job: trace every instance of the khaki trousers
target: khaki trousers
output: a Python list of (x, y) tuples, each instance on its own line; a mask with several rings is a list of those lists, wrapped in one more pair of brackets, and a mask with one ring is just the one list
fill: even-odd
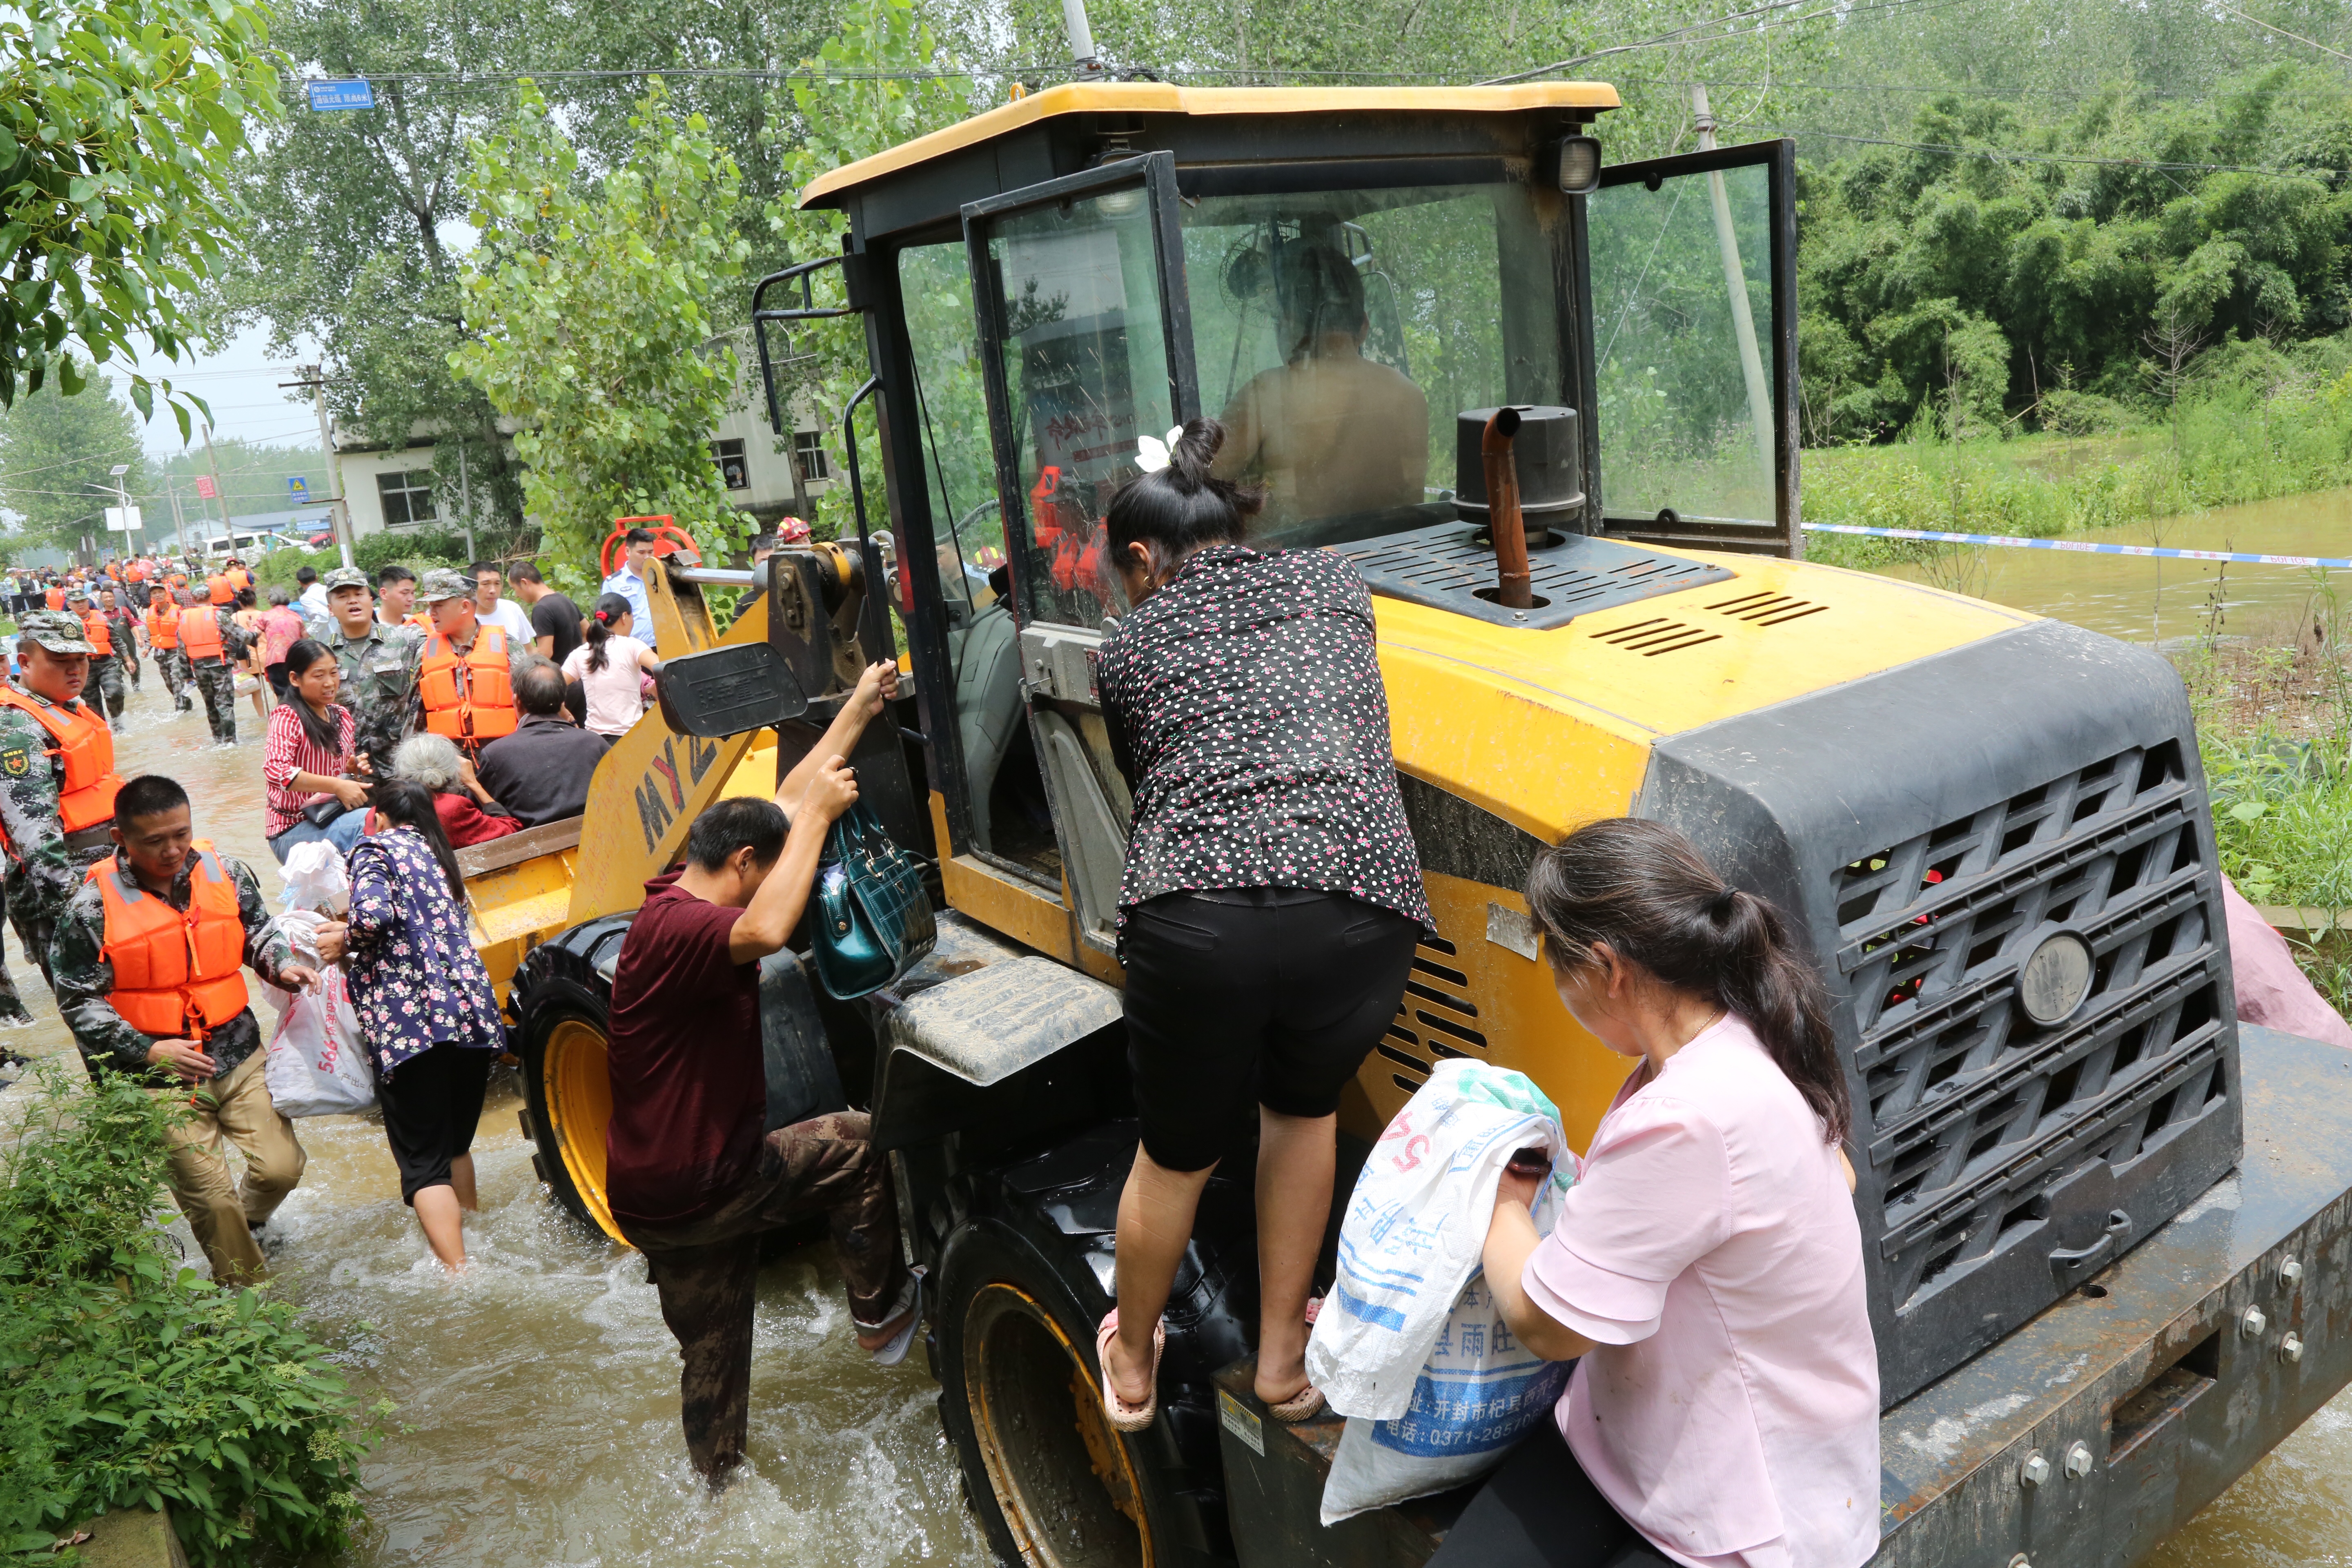
[[(215, 1281), (227, 1286), (252, 1282), (266, 1274), (266, 1263), (248, 1226), (266, 1221), (297, 1185), (307, 1161), (290, 1121), (276, 1110), (267, 1090), (264, 1067), (266, 1049), (258, 1049), (226, 1075), (196, 1090), (193, 1112), (170, 1133), (169, 1183), (174, 1198), (208, 1258)], [(241, 1190), (230, 1173), (223, 1139), (245, 1153), (247, 1168)], [(187, 1095), (190, 1089), (153, 1090), (159, 1094)]]

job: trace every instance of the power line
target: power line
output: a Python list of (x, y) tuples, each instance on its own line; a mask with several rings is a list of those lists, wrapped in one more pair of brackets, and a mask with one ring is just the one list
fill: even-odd
[(1689, 26), (1629, 44), (1620, 45), (1515, 73), (1482, 80), (1476, 85), (1505, 85), (1530, 79), (1622, 53), (1648, 48), (1742, 40), (1769, 30), (1787, 27), (1827, 16), (1838, 16), (1841, 25), (1865, 15), (1890, 11), (1937, 8), (1952, 4), (1980, 4), (1983, 0), (1881, 0), (1878, 4), (1860, 5), (1832, 5), (1814, 11), (1762, 23), (1751, 28), (1701, 37), (1687, 36), (1706, 27), (1722, 26), (1785, 8), (1802, 0), (1774, 0), (1771, 4)]
[(2234, 172), (2285, 177), (2334, 178), (2336, 171), (2308, 167), (2265, 167), (2049, 153), (2015, 153), (1867, 137), (1818, 131), (1788, 132), (1783, 134), (1947, 154), (1990, 161), (2100, 165), (2138, 168), (2161, 172)]

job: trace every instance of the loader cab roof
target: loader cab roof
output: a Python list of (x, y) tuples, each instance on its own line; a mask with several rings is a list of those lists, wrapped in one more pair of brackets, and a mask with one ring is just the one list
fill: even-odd
[(1155, 82), (1080, 82), (1046, 89), (829, 173), (803, 189), (800, 206), (846, 211), (859, 233), (873, 236), (953, 220), (965, 202), (1067, 174), (1129, 152), (1169, 150), (1185, 174), (1186, 195), (1227, 194), (1251, 185), (1250, 171), (1270, 165), (1322, 164), (1335, 184), (1351, 185), (1416, 165), (1431, 168), (1468, 160), (1536, 161), (1559, 134), (1621, 104), (1617, 90), (1604, 82), (1547, 82), (1483, 87), (1196, 88)]

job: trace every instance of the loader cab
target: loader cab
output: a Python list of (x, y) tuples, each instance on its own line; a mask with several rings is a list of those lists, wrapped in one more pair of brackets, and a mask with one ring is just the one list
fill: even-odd
[(1055, 87), (825, 176), (803, 192), (803, 205), (845, 211), (844, 308), (817, 309), (804, 266), (764, 281), (754, 306), (764, 366), (812, 317), (862, 314), (872, 366), (882, 475), (866, 507), (887, 506), (929, 752), (933, 815), (949, 901), (1007, 934), (1108, 978), (1118, 880), (1132, 803), (1111, 753), (1092, 674), (1095, 648), (1126, 610), (1101, 521), (1147, 441), (1203, 414), (1227, 428), (1217, 471), (1266, 491), (1255, 541), (1267, 547), (1328, 546), (1350, 554), (1376, 591), (1513, 624), (1478, 588), (1492, 580), (1474, 439), (1464, 465), (1465, 416), (1507, 404), (1552, 410), (1543, 500), (1527, 524), (1539, 600), (1528, 631), (1566, 625), (1598, 582), (1656, 574), (1654, 546), (1797, 553), (1792, 153), (1787, 142), (1604, 168), (1594, 124), (1618, 100), (1613, 88), (1584, 82), (1477, 89), (1200, 89), (1134, 83)]

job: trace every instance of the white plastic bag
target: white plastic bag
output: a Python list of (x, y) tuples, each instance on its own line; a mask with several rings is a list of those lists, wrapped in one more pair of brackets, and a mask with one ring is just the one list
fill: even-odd
[[(320, 984), (316, 992), (290, 992), (273, 987), (267, 988), (278, 1014), (278, 1025), (266, 1048), (265, 1082), (275, 1108), (289, 1119), (364, 1111), (375, 1103), (374, 1069), (340, 964), (320, 968)], [(315, 963), (315, 931), (320, 917), (298, 910), (280, 918), (301, 956)]]
[[(1405, 1413), (1392, 1421), (1349, 1417), (1321, 1497), (1320, 1519), (1328, 1526), (1356, 1513), (1466, 1484), (1496, 1466), (1513, 1446), (1551, 1415), (1570, 1373), (1569, 1363), (1546, 1362), (1517, 1343), (1480, 1271), (1462, 1289), (1416, 1381)], [(1567, 1179), (1554, 1175), (1538, 1196), (1535, 1216), (1538, 1231), (1549, 1233)]]
[(1308, 1341), (1307, 1373), (1339, 1415), (1391, 1421), (1405, 1416), (1441, 1332), (1480, 1262), (1500, 1174), (1515, 1150), (1540, 1146), (1550, 1155), (1558, 1187), (1574, 1169), (1555, 1107), (1523, 1074), (1462, 1058), (1443, 1060), (1375, 1143), (1349, 1202), (1339, 1239), (1337, 1279)]
[(289, 911), (325, 909), (340, 916), (349, 910), (350, 888), (345, 858), (332, 844), (324, 840), (312, 840), (291, 848), (281, 868), (282, 905)]

